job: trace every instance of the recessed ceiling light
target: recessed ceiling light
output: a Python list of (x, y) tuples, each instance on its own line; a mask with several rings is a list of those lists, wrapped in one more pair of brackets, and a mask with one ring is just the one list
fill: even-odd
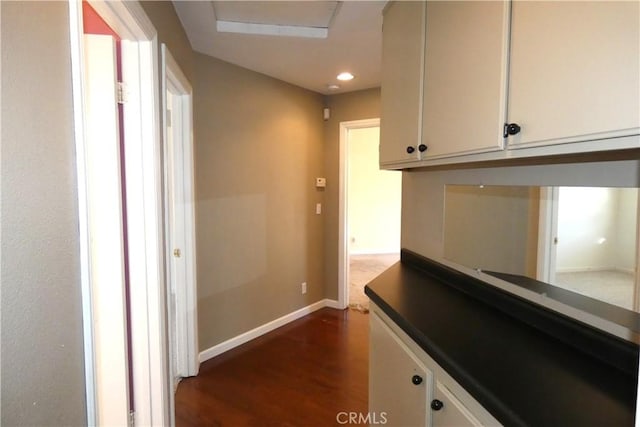
[(348, 72), (341, 72), (337, 77), (338, 80), (344, 81), (348, 81), (353, 79), (354, 77), (354, 75)]
[(330, 84), (328, 85), (327, 86), (328, 90), (336, 90), (340, 89), (340, 86), (336, 84)]

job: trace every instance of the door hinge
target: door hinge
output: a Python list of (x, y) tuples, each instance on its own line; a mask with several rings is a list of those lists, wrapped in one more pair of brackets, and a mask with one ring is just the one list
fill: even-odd
[(167, 127), (171, 127), (172, 125), (172, 113), (170, 109), (167, 109), (166, 112), (166, 125)]
[(127, 101), (126, 85), (122, 82), (117, 82), (117, 102), (120, 104), (125, 104)]
[(135, 427), (135, 413), (134, 411), (130, 411), (129, 414), (129, 427)]

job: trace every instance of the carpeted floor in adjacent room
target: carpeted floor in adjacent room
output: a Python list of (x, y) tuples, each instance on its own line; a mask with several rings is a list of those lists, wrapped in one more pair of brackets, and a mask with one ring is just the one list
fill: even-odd
[(381, 273), (392, 265), (400, 260), (400, 253), (393, 254), (357, 255), (350, 255), (349, 260), (349, 306), (353, 309), (359, 310), (364, 312), (368, 311), (369, 305), (369, 299), (364, 293), (364, 286)]

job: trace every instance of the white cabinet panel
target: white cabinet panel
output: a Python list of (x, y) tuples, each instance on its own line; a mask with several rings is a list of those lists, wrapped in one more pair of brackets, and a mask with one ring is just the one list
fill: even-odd
[[(508, 106), (508, 121), (521, 125), (521, 133), (508, 138), (510, 147), (543, 145), (638, 134), (640, 126), (640, 1), (562, 2), (515, 1), (512, 7), (509, 95)], [(602, 141), (604, 150), (608, 141)]]
[(432, 374), (397, 337), (378, 316), (372, 315), (370, 319), (369, 413), (379, 419), (386, 419), (386, 424), (393, 426), (430, 426), (430, 418), (428, 406), (431, 397), (432, 383)]
[(436, 387), (434, 397), (438, 401), (442, 403), (441, 409), (433, 411), (433, 426), (444, 427), (481, 427), (482, 423), (473, 415), (451, 391), (439, 381), (436, 381)]
[[(393, 2), (385, 9), (383, 24), (381, 109), (380, 140), (380, 164), (415, 161), (418, 157), (417, 147), (420, 142), (421, 132), (424, 31), (424, 20), (425, 2)], [(407, 152), (409, 145), (413, 150), (412, 154)]]
[(423, 125), (423, 144), (428, 147), (422, 155), (424, 159), (440, 156), (446, 156), (500, 150), (504, 147), (503, 128), (505, 117), (509, 15), (510, 2), (504, 1), (428, 1), (426, 12), (426, 27)]

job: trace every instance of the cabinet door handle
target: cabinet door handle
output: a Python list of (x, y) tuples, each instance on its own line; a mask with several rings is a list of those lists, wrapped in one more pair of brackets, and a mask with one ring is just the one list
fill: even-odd
[(430, 405), (430, 406), (434, 411), (438, 411), (442, 409), (444, 405), (443, 402), (437, 399), (433, 399)]
[(418, 385), (422, 383), (423, 381), (422, 377), (418, 375), (414, 375), (411, 380), (414, 385)]
[(410, 154), (414, 153), (415, 149), (413, 146), (408, 146), (406, 149), (407, 153)]
[(420, 144), (418, 147), (418, 150), (421, 152), (425, 152), (428, 148), (428, 146), (424, 144)]
[(509, 135), (514, 135), (518, 134), (521, 130), (521, 127), (516, 123), (508, 123), (510, 124), (505, 124), (504, 129), (503, 135), (506, 139)]

